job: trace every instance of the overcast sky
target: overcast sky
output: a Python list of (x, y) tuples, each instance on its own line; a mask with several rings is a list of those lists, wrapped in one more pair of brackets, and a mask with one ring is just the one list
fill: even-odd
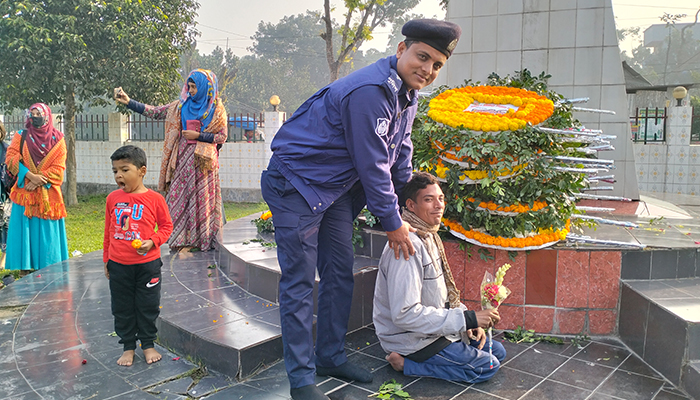
[[(279, 22), (284, 16), (304, 13), (308, 10), (323, 10), (323, 0), (259, 0), (255, 1), (247, 0), (199, 0), (201, 6), (197, 16), (198, 28), (202, 35), (198, 40), (198, 47), (200, 53), (207, 54), (218, 45), (225, 49), (228, 40), (228, 47), (232, 49), (234, 53), (240, 56), (251, 54), (245, 49), (253, 44), (250, 38), (257, 30), (258, 25), (261, 21), (275, 23)], [(445, 16), (445, 12), (439, 5), (439, 0), (421, 0), (421, 4), (412, 12), (430, 17), (436, 16), (442, 20)], [(391, 29), (387, 27), (375, 32), (374, 36), (378, 38), (375, 47), (379, 47), (384, 50)], [(342, 0), (332, 0), (330, 4), (338, 10), (333, 16), (338, 20), (342, 19)]]
[[(303, 13), (307, 10), (323, 10), (323, 0), (204, 0), (199, 0), (201, 6), (197, 16), (198, 30), (202, 33), (197, 43), (201, 53), (208, 54), (217, 46), (231, 48), (236, 55), (243, 56), (250, 53), (245, 49), (252, 44), (250, 38), (256, 31), (260, 21), (276, 23), (285, 16)], [(640, 26), (643, 30), (651, 24), (660, 23), (659, 17), (665, 12), (672, 14), (688, 14), (679, 22), (693, 22), (696, 12), (700, 6), (700, 0), (612, 0), (618, 29)], [(439, 5), (439, 0), (421, 0), (421, 4), (412, 12), (431, 17), (444, 18), (445, 13)], [(362, 48), (374, 47), (384, 51), (390, 30), (388, 27), (374, 33), (375, 41)], [(332, 0), (331, 4), (337, 8), (335, 19), (340, 20), (342, 16), (342, 0)], [(623, 49), (632, 48), (630, 43), (622, 45)]]

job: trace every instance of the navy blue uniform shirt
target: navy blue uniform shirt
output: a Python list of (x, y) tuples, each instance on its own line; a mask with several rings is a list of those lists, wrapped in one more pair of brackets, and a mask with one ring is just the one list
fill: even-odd
[(411, 158), (413, 149), (410, 137), (411, 128), (417, 109), (417, 92), (407, 90), (396, 70), (397, 58), (392, 56), (376, 62), (328, 85), (308, 99), (284, 124), (277, 133), (271, 144), (273, 155), (271, 163), (302, 195), (314, 213), (321, 213), (359, 180), (363, 188), (367, 206), (371, 212), (379, 218), (385, 230), (390, 231), (398, 229), (402, 224), (397, 196), (411, 176), (412, 170)]

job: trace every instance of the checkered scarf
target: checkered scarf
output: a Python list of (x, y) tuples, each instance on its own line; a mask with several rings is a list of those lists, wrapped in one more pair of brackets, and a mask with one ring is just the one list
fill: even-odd
[(427, 246), (432, 241), (436, 246), (440, 256), (445, 282), (448, 292), (448, 297), (450, 308), (458, 308), (460, 305), (460, 292), (457, 288), (446, 256), (442, 241), (438, 234), (439, 225), (429, 225), (415, 214), (407, 209), (403, 209), (402, 219), (407, 222), (416, 229), (416, 233), (423, 243)]

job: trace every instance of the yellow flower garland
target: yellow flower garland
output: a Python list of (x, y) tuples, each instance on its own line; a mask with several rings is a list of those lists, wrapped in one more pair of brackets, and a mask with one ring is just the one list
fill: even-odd
[(523, 213), (531, 211), (533, 212), (541, 209), (547, 207), (547, 203), (542, 201), (535, 201), (532, 207), (526, 204), (515, 204), (507, 206), (500, 206), (493, 202), (483, 202), (483, 201), (476, 205), (476, 199), (471, 197), (466, 199), (476, 208), (487, 209), (491, 211), (495, 211), (515, 213)]
[[(488, 177), (490, 171), (476, 170), (465, 170), (459, 177), (460, 182), (467, 180), (477, 181)], [(518, 173), (527, 166), (527, 163), (516, 165), (511, 168), (504, 168), (498, 171), (491, 172), (497, 177), (506, 177)], [(449, 169), (441, 161), (437, 161), (435, 175), (440, 179), (444, 180)]]
[[(552, 115), (554, 110), (554, 105), (552, 101), (534, 92), (516, 88), (496, 86), (468, 86), (444, 91), (430, 101), (428, 115), (433, 120), (455, 128), (463, 127), (473, 131), (493, 132), (509, 130), (513, 131), (524, 128), (529, 123), (536, 125), (541, 123)], [(505, 114), (494, 114), (486, 112), (471, 112), (466, 109), (474, 103), (505, 105), (512, 105)], [(517, 107), (517, 111), (513, 108)]]

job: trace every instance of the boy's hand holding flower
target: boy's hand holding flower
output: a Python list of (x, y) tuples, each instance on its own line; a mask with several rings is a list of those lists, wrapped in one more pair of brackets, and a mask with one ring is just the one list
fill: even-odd
[(145, 255), (150, 249), (154, 247), (154, 242), (151, 240), (143, 240), (141, 246), (137, 249), (137, 253), (141, 255)]

